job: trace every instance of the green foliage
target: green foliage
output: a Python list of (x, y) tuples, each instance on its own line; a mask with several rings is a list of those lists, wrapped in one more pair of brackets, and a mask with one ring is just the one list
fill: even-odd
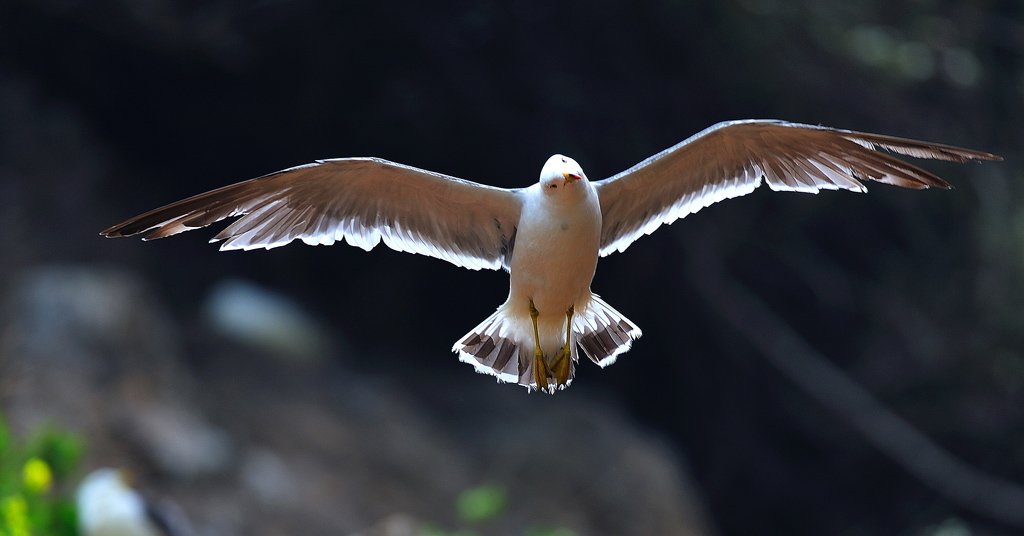
[[(507, 490), (502, 486), (495, 483), (488, 483), (463, 491), (457, 498), (455, 504), (455, 512), (460, 521), (464, 523), (483, 523), (496, 520), (506, 513), (509, 500)], [(429, 525), (420, 526), (420, 536), (478, 536), (477, 532), (467, 529), (448, 531)], [(575, 531), (563, 527), (549, 528), (539, 528), (535, 527), (526, 531), (523, 536), (579, 536)]]
[(523, 536), (579, 536), (576, 532), (570, 529), (562, 527), (555, 528), (534, 528), (526, 532)]
[(75, 511), (72, 503), (56, 491), (63, 488), (64, 481), (77, 467), (83, 452), (83, 443), (79, 437), (50, 427), (43, 428), (26, 445), (19, 445), (0, 415), (0, 536), (72, 536), (77, 534)]
[(459, 495), (456, 501), (456, 512), (460, 520), (467, 522), (478, 522), (496, 518), (504, 513), (507, 503), (507, 495), (505, 490), (501, 485), (491, 483), (466, 490)]
[(48, 463), (53, 472), (54, 478), (65, 479), (76, 469), (84, 453), (84, 444), (81, 438), (77, 435), (61, 431), (52, 427), (45, 427), (37, 435), (30, 448), (30, 452), (34, 453)]

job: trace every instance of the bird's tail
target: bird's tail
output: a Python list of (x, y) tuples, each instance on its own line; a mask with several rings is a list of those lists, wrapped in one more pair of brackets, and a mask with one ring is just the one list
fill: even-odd
[[(535, 344), (532, 323), (529, 317), (518, 317), (508, 312), (507, 305), (504, 305), (455, 344), (452, 350), (458, 353), (460, 360), (474, 365), (477, 372), (496, 376), (499, 381), (517, 383), (530, 389), (538, 389), (534, 368)], [(573, 332), (572, 336), (568, 382), (559, 386), (553, 371), (549, 371), (545, 391), (550, 393), (568, 386), (574, 376), (577, 357), (577, 333)], [(561, 326), (553, 330), (541, 329), (542, 340), (564, 341), (565, 327)], [(546, 357), (549, 361), (555, 357), (551, 351)], [(555, 342), (555, 348), (560, 347), (563, 342)]]
[(520, 331), (505, 313), (504, 306), (499, 309), (461, 339), (451, 349), (458, 354), (460, 361), (473, 364), (478, 372), (496, 376), (500, 382), (515, 382), (530, 387), (533, 383), (532, 369), (533, 343), (527, 344), (528, 339), (516, 336)]
[(596, 294), (592, 294), (591, 299), (585, 310), (574, 318), (573, 331), (579, 335), (577, 341), (589, 358), (600, 367), (604, 367), (614, 363), (618, 355), (630, 349), (632, 342), (643, 334), (638, 327), (601, 299)]
[[(457, 342), (453, 348), (461, 361), (473, 364), (478, 372), (496, 376), (499, 381), (514, 382), (529, 388), (537, 388), (533, 371), (535, 346), (530, 319), (514, 318), (503, 306)], [(582, 347), (587, 356), (599, 366), (604, 367), (614, 362), (617, 356), (630, 348), (633, 340), (641, 336), (641, 330), (596, 295), (592, 295), (589, 301), (573, 318), (571, 349), (570, 378), (574, 377), (574, 370), (577, 359), (577, 346)], [(554, 378), (550, 377), (550, 385), (554, 385)]]

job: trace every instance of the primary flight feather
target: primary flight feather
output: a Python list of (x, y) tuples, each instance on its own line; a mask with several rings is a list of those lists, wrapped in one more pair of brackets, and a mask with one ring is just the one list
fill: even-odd
[(344, 158), (318, 161), (197, 195), (138, 216), (101, 232), (108, 238), (146, 233), (144, 240), (161, 238), (241, 215), (211, 240), (222, 241), (221, 249), (274, 248), (298, 239), (310, 245), (329, 245), (341, 240), (369, 251), (381, 241), (393, 249), (433, 256), (470, 269), (506, 269), (510, 275), (510, 296), (498, 310), (453, 346), (460, 359), (501, 380), (549, 392), (568, 386), (574, 376), (578, 347), (601, 367), (611, 363), (642, 334), (636, 326), (589, 290), (599, 256), (624, 250), (639, 237), (720, 200), (745, 195), (765, 181), (772, 190), (814, 192), (824, 189), (867, 190), (860, 181), (871, 180), (911, 188), (950, 188), (948, 182), (879, 150), (915, 157), (959, 162), (1001, 159), (988, 153), (914, 140), (777, 121), (751, 120), (719, 123), (615, 176), (591, 183), (574, 159), (553, 155), (542, 168), (539, 181), (526, 188), (504, 190), (375, 158)]

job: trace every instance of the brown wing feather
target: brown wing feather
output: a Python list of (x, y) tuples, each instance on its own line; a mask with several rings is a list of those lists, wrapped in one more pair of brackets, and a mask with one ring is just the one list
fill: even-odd
[(815, 192), (824, 189), (866, 190), (860, 180), (871, 180), (909, 188), (951, 188), (949, 184), (935, 175), (878, 150), (882, 149), (906, 156), (962, 162), (974, 160), (1002, 160), (998, 156), (978, 151), (908, 139), (769, 120), (751, 120), (719, 123), (613, 177), (596, 182), (603, 216), (601, 256), (623, 250), (637, 238), (715, 202), (749, 193), (764, 180), (772, 190)]
[(331, 244), (341, 239), (368, 250), (381, 241), (393, 249), (429, 255), (472, 269), (506, 267), (520, 211), (520, 203), (514, 191), (495, 188), (374, 158), (349, 158), (320, 161), (214, 190), (162, 207), (108, 228), (100, 234), (110, 237), (128, 236), (147, 232), (146, 241), (209, 225), (229, 217), (242, 216), (214, 237), (213, 241), (223, 241), (221, 249), (273, 248), (300, 239), (309, 244)]

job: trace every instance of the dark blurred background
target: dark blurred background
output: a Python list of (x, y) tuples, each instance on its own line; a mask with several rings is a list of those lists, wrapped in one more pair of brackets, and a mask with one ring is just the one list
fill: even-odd
[[(396, 511), (454, 529), (448, 494), (488, 479), (510, 487), (510, 522), (475, 528), (480, 533), (518, 534), (530, 519), (587, 534), (671, 533), (677, 529), (644, 527), (601, 508), (571, 510), (602, 486), (617, 489), (593, 505), (646, 501), (644, 493), (626, 492), (586, 446), (552, 440), (581, 412), (607, 425), (606, 436), (633, 434), (660, 454), (679, 493), (669, 498), (695, 533), (730, 535), (1021, 534), (1024, 526), (978, 511), (933, 483), (926, 483), (769, 361), (745, 331), (735, 329), (696, 282), (712, 266), (767, 304), (774, 317), (937, 446), (984, 474), (1024, 484), (1024, 194), (1019, 167), (1024, 109), (1024, 6), (1015, 1), (915, 1), (669, 0), (654, 2), (395, 2), (97, 0), (6, 0), (0, 4), (0, 273), (5, 281), (7, 378), (33, 377), (32, 332), (19, 314), (32, 309), (39, 280), (101, 281), (99, 294), (131, 282), (165, 328), (166, 351), (147, 346), (154, 323), (129, 310), (133, 336), (89, 341), (88, 359), (113, 359), (118, 365), (65, 364), (61, 348), (35, 351), (60, 368), (89, 371), (92, 405), (47, 406), (55, 383), (0, 382), (6, 411), (25, 426), (52, 417), (93, 436), (93, 463), (135, 464), (154, 493), (174, 495), (205, 534), (257, 533), (248, 509), (290, 493), (256, 491), (255, 503), (231, 498), (234, 475), (286, 474), (330, 515), (278, 505), (284, 533), (333, 533), (361, 529)], [(448, 351), (453, 342), (493, 311), (507, 296), (507, 275), (466, 271), (434, 259), (378, 249), (290, 246), (269, 251), (217, 253), (208, 229), (152, 243), (102, 239), (97, 232), (131, 216), (203, 191), (320, 158), (370, 155), (505, 188), (529, 185), (551, 153), (570, 154), (595, 179), (612, 175), (720, 120), (773, 118), (936, 141), (1001, 154), (1004, 163), (920, 164), (956, 185), (953, 191), (912, 191), (874, 184), (867, 195), (828, 191), (816, 196), (760, 191), (704, 209), (601, 261), (592, 289), (645, 330), (633, 349), (607, 370), (583, 362), (569, 391), (540, 396), (477, 374)], [(450, 460), (408, 463), (435, 466), (475, 456), (450, 486), (410, 476), (368, 499), (308, 490), (302, 475), (316, 473), (302, 444), (283, 446), (275, 425), (326, 407), (345, 425), (345, 401), (356, 395), (364, 423), (392, 418), (379, 396), (414, 409), (410, 420)], [(223, 468), (181, 476), (144, 453), (146, 418), (74, 413), (146, 397), (153, 391), (124, 379), (162, 352), (181, 388), (163, 386), (231, 445)], [(298, 364), (217, 333), (207, 314), (212, 289), (232, 278), (277, 292), (302, 308), (331, 342), (315, 357)], [(485, 456), (504, 443), (554, 459), (519, 465), (515, 475), (490, 470), (508, 461)], [(549, 478), (566, 480), (559, 494), (535, 509), (525, 497)], [(246, 411), (277, 396), (298, 401), (278, 412)], [(395, 471), (367, 472), (366, 486)], [(354, 432), (351, 449), (374, 439)], [(589, 462), (559, 474), (580, 455)], [(639, 504), (636, 520), (651, 517)]]

